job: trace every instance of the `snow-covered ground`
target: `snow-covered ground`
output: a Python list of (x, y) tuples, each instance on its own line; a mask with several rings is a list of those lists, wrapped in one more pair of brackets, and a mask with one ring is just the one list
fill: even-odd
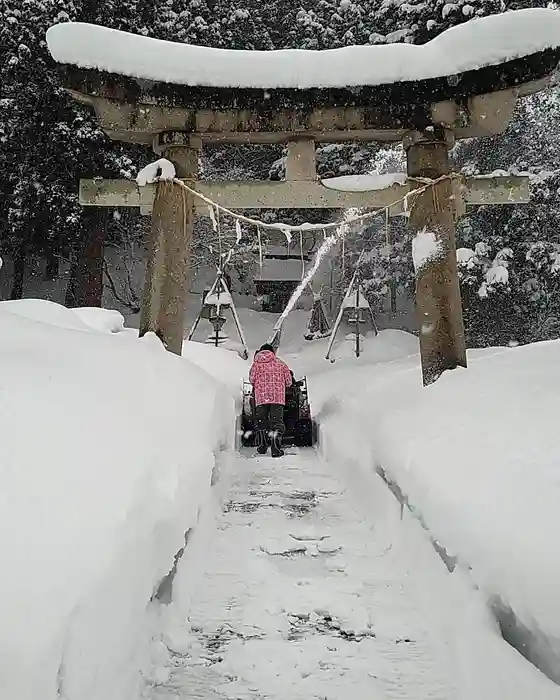
[[(203, 565), (195, 545), (178, 574), (175, 603), (163, 613), (163, 646), (156, 643), (149, 698), (299, 697), (297, 693), (332, 699), (345, 696), (416, 697), (560, 698), (560, 689), (502, 640), (493, 605), (497, 596), (517, 614), (516, 597), (532, 613), (533, 593), (544, 594), (542, 610), (555, 608), (554, 594), (546, 573), (555, 525), (551, 509), (530, 533), (542, 535), (540, 545), (522, 534), (532, 511), (539, 512), (539, 489), (547, 490), (547, 479), (540, 479), (522, 520), (515, 517), (516, 504), (534, 470), (542, 467), (517, 455), (518, 469), (506, 472), (516, 448), (506, 449), (511, 421), (507, 418), (495, 440), (503, 449), (487, 452), (483, 427), (496, 423), (502, 401), (517, 411), (519, 382), (530, 386), (530, 376), (523, 378), (524, 359), (498, 373), (492, 364), (511, 357), (509, 348), (472, 351), (470, 372), (451, 373), (430, 390), (422, 389), (417, 338), (400, 331), (386, 331), (366, 341), (363, 356), (357, 361), (348, 342), (335, 344), (334, 363), (324, 362), (326, 340), (309, 343), (302, 339), (307, 313), (293, 312), (284, 330), (280, 354), (298, 374), (308, 374), (313, 409), (321, 424), (321, 458), (294, 454), (280, 464), (240, 457), (230, 468), (230, 486), (222, 484), (222, 497), (204, 534), (206, 559)], [(530, 646), (524, 650), (553, 678), (555, 673), (554, 629), (533, 626), (534, 639), (519, 634), (513, 641)], [(268, 337), (275, 317), (253, 313), (245, 328), (252, 350)], [(415, 518), (403, 512), (378, 474), (380, 468), (401, 485)], [(304, 549), (292, 524), (302, 494), (311, 494), (312, 508), (304, 505), (296, 520), (297, 529), (315, 533)], [(451, 575), (429, 543), (433, 536), (460, 564)], [(399, 636), (383, 633), (388, 618), (394, 630), (407, 626), (418, 645), (400, 647)], [(342, 548), (337, 553), (321, 554), (315, 545), (323, 536)], [(529, 562), (525, 571), (504, 568), (508, 561)], [(532, 414), (547, 411), (535, 393)], [(530, 565), (534, 557), (540, 558), (536, 577)], [(510, 393), (499, 390), (503, 381), (510, 385)], [(293, 632), (294, 626), (303, 628), (301, 638)], [(556, 493), (543, 500), (553, 504)], [(519, 616), (529, 625), (531, 615)], [(355, 637), (369, 630), (359, 643)]]
[(173, 557), (183, 544), (185, 531), (196, 524), (201, 502), (207, 497), (217, 454), (232, 444), (233, 401), (210, 376), (191, 363), (166, 353), (155, 336), (129, 342), (130, 336), (112, 333), (116, 315), (92, 310), (72, 311), (43, 300), (0, 303), (0, 424), (1, 428), (0, 549), (2, 556), (0, 583), (0, 697), (21, 700), (76, 698), (83, 700), (120, 700), (137, 697), (152, 628), (150, 600), (173, 563)]
[[(490, 603), (512, 608), (517, 627), (510, 636), (551, 677), (557, 679), (560, 612), (557, 600), (560, 572), (555, 562), (555, 536), (559, 529), (554, 420), (560, 389), (556, 341), (517, 349), (489, 349), (471, 352), (469, 370), (447, 373), (434, 386), (422, 389), (417, 338), (396, 329), (366, 339), (361, 358), (353, 358), (351, 342), (335, 343), (333, 364), (324, 360), (327, 340), (303, 340), (308, 313), (295, 311), (286, 320), (280, 353), (298, 375), (308, 375), (312, 408), (321, 425), (320, 449), (291, 453), (281, 460), (233, 454), (234, 402), (250, 365), (233, 351), (185, 342), (183, 359), (167, 354), (153, 335), (140, 341), (118, 313), (89, 309), (70, 310), (42, 300), (0, 303), (0, 378), (3, 574), (0, 580), (0, 696), (9, 698), (166, 699), (380, 698), (490, 700), (560, 699), (560, 688), (503, 640)], [(251, 352), (269, 337), (277, 317), (244, 309), (240, 313)], [(430, 543), (432, 537), (459, 563), (451, 574)], [(190, 535), (174, 579), (161, 586), (188, 531)], [(378, 473), (398, 484), (409, 504), (403, 509)]]
[(161, 610), (163, 636), (153, 646), (153, 667), (145, 696), (151, 700), (266, 698), (270, 700), (344, 699), (469, 700), (522, 700), (534, 696), (542, 700), (560, 697), (560, 690), (503, 642), (481, 595), (475, 593), (461, 575), (450, 576), (420, 527), (407, 512), (401, 514), (398, 503), (377, 477), (359, 483), (351, 473), (356, 465), (343, 459), (337, 464), (321, 460), (312, 450), (286, 456), (281, 462), (242, 454), (233, 462), (218, 489), (213, 510), (196, 533), (178, 570), (173, 604)]

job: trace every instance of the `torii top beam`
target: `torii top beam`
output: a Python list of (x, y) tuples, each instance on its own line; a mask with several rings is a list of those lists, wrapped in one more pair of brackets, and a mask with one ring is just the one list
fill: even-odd
[(112, 139), (153, 145), (155, 137), (167, 131), (184, 131), (199, 143), (282, 143), (302, 135), (321, 141), (399, 141), (407, 131), (439, 126), (452, 130), (458, 139), (502, 132), (511, 117), (517, 98), (544, 89), (560, 60), (560, 14), (557, 10), (528, 9), (475, 19), (444, 32), (426, 45), (359, 46), (320, 52), (291, 50), (264, 52), (233, 51), (160, 41), (87, 24), (69, 23), (55, 25), (46, 34), (52, 57), (61, 64), (63, 84), (75, 99), (94, 108), (103, 128)]

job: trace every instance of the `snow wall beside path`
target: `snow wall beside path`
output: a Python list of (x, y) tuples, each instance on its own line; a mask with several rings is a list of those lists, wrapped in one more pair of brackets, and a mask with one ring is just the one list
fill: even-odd
[(527, 644), (526, 654), (551, 678), (560, 682), (560, 564), (556, 555), (560, 525), (560, 476), (556, 422), (560, 411), (560, 340), (511, 349), (499, 348), (471, 351), (468, 369), (445, 373), (435, 385), (423, 389), (418, 357), (411, 356), (377, 364), (366, 357), (357, 362), (338, 363), (311, 377), (311, 392), (321, 424), (321, 448), (329, 459), (348, 461), (348, 470), (373, 472), (380, 466), (398, 486), (439, 544), (464, 567), (469, 567), (472, 580), (481, 588), (489, 601), (498, 600), (514, 612), (512, 633), (519, 644)]
[(0, 548), (3, 556), (0, 595), (0, 697), (21, 700), (52, 700), (63, 697), (85, 700), (120, 700), (138, 697), (141, 669), (145, 667), (151, 631), (150, 600), (184, 542), (185, 531), (196, 524), (200, 503), (207, 498), (217, 453), (233, 445), (234, 402), (223, 386), (188, 361), (168, 354), (153, 335), (140, 341), (125, 333), (115, 333), (115, 319), (76, 314), (53, 303), (0, 303)]

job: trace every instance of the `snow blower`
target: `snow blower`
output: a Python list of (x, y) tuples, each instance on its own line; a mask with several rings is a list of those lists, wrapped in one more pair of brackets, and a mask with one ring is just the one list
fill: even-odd
[[(283, 438), (283, 446), (312, 447), (318, 442), (318, 425), (311, 415), (306, 376), (299, 381), (294, 381), (292, 385), (286, 389), (286, 402), (284, 410), (284, 422), (286, 429)], [(243, 381), (243, 397), (242, 412), (238, 423), (239, 429), (241, 446), (254, 446), (256, 434), (256, 411), (253, 387), (249, 381)]]

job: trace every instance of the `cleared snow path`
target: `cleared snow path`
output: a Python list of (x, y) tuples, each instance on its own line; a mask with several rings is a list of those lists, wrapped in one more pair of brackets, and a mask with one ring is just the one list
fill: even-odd
[[(454, 649), (457, 629), (446, 614), (444, 597), (433, 579), (446, 576), (444, 566), (423, 539), (411, 542), (400, 536), (404, 525), (395, 502), (385, 506), (381, 523), (369, 517), (334, 472), (310, 450), (278, 460), (240, 457), (235, 460), (217, 526), (201, 547), (204, 576), (188, 594), (188, 622), (179, 625), (177, 610), (166, 609), (175, 624), (163, 636), (159, 661), (146, 696), (156, 700), (174, 698), (302, 700), (312, 698), (339, 700), (368, 698), (420, 700), (464, 697), (456, 686), (459, 679)], [(174, 584), (179, 600), (192, 588), (193, 566), (185, 561)]]

